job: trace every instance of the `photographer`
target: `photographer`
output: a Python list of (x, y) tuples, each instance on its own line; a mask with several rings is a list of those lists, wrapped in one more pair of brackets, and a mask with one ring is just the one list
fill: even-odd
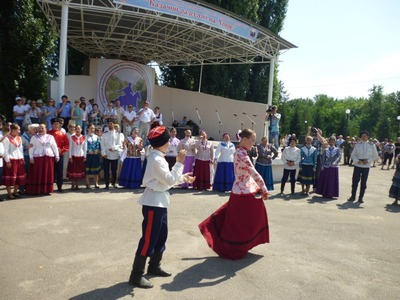
[(279, 137), (279, 123), (281, 118), (281, 114), (277, 113), (277, 106), (273, 105), (271, 107), (267, 109), (266, 114), (267, 112), (267, 117), (269, 124), (269, 140), (271, 144), (272, 142), (276, 149), (279, 149), (279, 142), (280, 144)]

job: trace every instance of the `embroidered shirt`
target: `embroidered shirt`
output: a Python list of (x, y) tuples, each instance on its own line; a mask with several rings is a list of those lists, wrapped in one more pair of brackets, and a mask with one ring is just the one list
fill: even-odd
[(194, 156), (195, 154), (196, 141), (192, 138), (186, 138), (185, 136), (185, 138), (181, 140), (179, 145), (178, 148), (178, 152), (183, 149), (186, 150), (186, 156)]
[(204, 161), (212, 161), (214, 158), (214, 150), (213, 143), (207, 140), (203, 140), (203, 141), (200, 140), (196, 142), (196, 147), (195, 145), (196, 150), (195, 159), (198, 159)]
[(323, 168), (336, 167), (337, 167), (338, 164), (341, 158), (341, 150), (337, 147), (331, 147), (329, 146), (324, 150), (322, 164)]
[(5, 153), (4, 154), (4, 158), (5, 162), (10, 162), (10, 160), (15, 160), (22, 159), (24, 158), (23, 153), (22, 139), (18, 136), (14, 137), (11, 135), (7, 135), (3, 140), (4, 149)]
[(166, 153), (166, 156), (175, 157), (178, 155), (178, 147), (180, 142), (178, 138), (174, 137), (170, 137), (169, 141), (170, 143)]
[(223, 142), (220, 142), (216, 149), (215, 154), (215, 159), (217, 159), (217, 162), (233, 162), (234, 160), (235, 146), (233, 143), (229, 142), (221, 141)]
[(98, 154), (100, 153), (101, 145), (100, 138), (95, 134), (88, 134), (85, 142), (86, 142), (87, 155), (88, 154)]
[(70, 139), (70, 143), (69, 158), (72, 158), (73, 156), (82, 157), (86, 157), (87, 151), (87, 145), (85, 142), (85, 136), (82, 135), (82, 134), (78, 136), (75, 134), (73, 134)]
[(31, 137), (31, 141), (29, 142), (33, 145), (32, 146), (29, 150), (29, 156), (31, 160), (35, 157), (44, 157), (42, 156), (54, 157), (59, 158), (59, 153), (57, 145), (55, 140), (53, 136), (49, 134), (35, 134), (35, 135)]
[[(277, 157), (278, 153), (276, 149), (273, 145), (268, 144), (266, 145), (258, 144), (257, 147), (257, 151), (258, 155), (257, 158), (256, 163), (263, 165), (271, 165), (273, 160)], [(272, 155), (273, 153), (273, 157)]]
[(318, 152), (316, 148), (312, 146), (309, 146), (305, 145), (300, 149), (301, 159), (300, 165), (312, 165), (315, 167), (316, 167), (317, 161), (317, 156)]

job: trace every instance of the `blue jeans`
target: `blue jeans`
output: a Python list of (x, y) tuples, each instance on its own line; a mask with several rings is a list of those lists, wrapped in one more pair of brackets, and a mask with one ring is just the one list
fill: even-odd
[(279, 138), (279, 132), (269, 132), (269, 143), (273, 144), (278, 151), (280, 143)]

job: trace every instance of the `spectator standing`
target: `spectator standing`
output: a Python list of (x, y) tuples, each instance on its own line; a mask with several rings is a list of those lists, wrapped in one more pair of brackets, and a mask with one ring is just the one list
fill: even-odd
[(114, 101), (114, 107), (116, 114), (115, 118), (116, 122), (121, 128), (121, 132), (123, 132), (123, 118), (125, 111), (125, 110), (121, 105), (121, 101), (118, 99)]
[(82, 128), (83, 111), (79, 106), (81, 102), (78, 100), (76, 100), (74, 101), (75, 105), (71, 110), (71, 120), (75, 121), (75, 125), (81, 126)]
[(68, 96), (64, 95), (61, 97), (61, 101), (63, 101), (57, 105), (56, 115), (59, 117), (63, 118), (64, 122), (63, 125), (63, 127), (67, 132), (69, 123), (71, 116), (72, 107), (68, 100)]
[(93, 104), (93, 109), (89, 114), (89, 123), (94, 125), (97, 126), (102, 126), (103, 124), (103, 116), (101, 112), (99, 111), (98, 106), (97, 104)]
[(55, 118), (56, 117), (56, 113), (55, 100), (52, 98), (51, 98), (47, 106), (45, 106), (45, 110), (44, 114), (46, 119), (46, 125), (49, 131), (50, 130), (52, 129), (51, 119)]
[(37, 107), (37, 105), (36, 101), (32, 100), (30, 103), (30, 107), (27, 112), (27, 113), (30, 118), (31, 124), (35, 123), (39, 123), (41, 115), (41, 111), (40, 108)]
[(273, 104), (269, 110), (267, 110), (269, 125), (269, 141), (274, 144), (275, 148), (279, 150), (279, 142), (280, 144), (279, 135), (279, 128), (280, 130), (279, 123), (281, 118), (281, 114), (277, 113), (277, 106), (274, 105)]
[(155, 116), (155, 120), (154, 120), (156, 123), (157, 121), (160, 126), (163, 125), (162, 117), (163, 117), (159, 107), (155, 107), (154, 112)]
[(155, 115), (153, 111), (149, 107), (149, 103), (150, 102), (146, 101), (144, 102), (144, 106), (143, 108), (139, 110), (138, 114), (139, 118), (139, 135), (142, 139), (146, 138), (150, 129), (150, 127), (151, 123), (155, 121)]
[(13, 106), (13, 122), (17, 124), (22, 128), (22, 127), (26, 112), (26, 108), (23, 102), (21, 97), (17, 96), (15, 99), (16, 103), (17, 104)]
[(124, 113), (123, 118), (123, 130), (124, 134), (126, 137), (130, 135), (131, 134), (134, 127), (135, 127), (134, 124), (136, 120), (136, 113), (133, 108), (133, 105), (129, 103), (128, 108)]
[(359, 197), (358, 200), (359, 203), (363, 203), (364, 194), (367, 187), (367, 182), (371, 163), (377, 158), (378, 154), (375, 145), (369, 141), (369, 134), (367, 131), (363, 131), (360, 136), (361, 138), (361, 142), (357, 143), (354, 148), (352, 152), (351, 157), (354, 163), (354, 167), (352, 181), (352, 189), (351, 196), (347, 201), (355, 201), (358, 184), (361, 180)]
[(296, 169), (299, 164), (301, 160), (300, 149), (296, 147), (297, 142), (297, 138), (291, 137), (289, 140), (289, 146), (285, 148), (283, 152), (281, 158), (284, 164), (284, 170), (283, 176), (281, 180), (281, 195), (284, 196), (284, 190), (285, 186), (290, 174), (291, 190), (291, 194), (293, 195), (295, 191), (295, 185), (296, 179), (295, 177), (296, 173)]
[(387, 169), (388, 171), (392, 162), (393, 156), (395, 149), (395, 145), (394, 145), (392, 140), (390, 138), (384, 146), (382, 150), (384, 153), (384, 158), (381, 169), (383, 170), (387, 162), (388, 162), (387, 167)]

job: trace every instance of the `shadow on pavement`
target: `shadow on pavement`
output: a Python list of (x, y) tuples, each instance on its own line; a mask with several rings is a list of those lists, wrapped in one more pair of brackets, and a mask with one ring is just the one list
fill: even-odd
[(126, 282), (121, 282), (109, 287), (104, 288), (100, 288), (69, 298), (69, 300), (96, 300), (103, 299), (112, 300), (116, 300), (128, 295), (130, 295), (134, 298), (134, 294), (133, 287)]
[(312, 198), (307, 200), (307, 203), (310, 204), (315, 204), (317, 203), (322, 204), (326, 204), (328, 202), (333, 201), (338, 199), (336, 198), (325, 198), (321, 196), (313, 196)]
[(341, 204), (337, 204), (338, 209), (343, 209), (341, 210), (350, 209), (357, 209), (364, 208), (360, 205), (362, 204), (358, 202), (345, 201), (347, 202), (345, 202)]
[(386, 211), (394, 213), (400, 213), (400, 205), (387, 204), (385, 207)]
[(202, 260), (202, 262), (187, 269), (176, 275), (171, 283), (164, 284), (160, 287), (168, 291), (180, 291), (191, 288), (198, 288), (217, 285), (235, 276), (237, 272), (249, 266), (264, 256), (249, 253), (245, 258), (236, 261), (228, 260), (213, 256), (214, 257), (196, 258), (186, 258), (182, 260)]

